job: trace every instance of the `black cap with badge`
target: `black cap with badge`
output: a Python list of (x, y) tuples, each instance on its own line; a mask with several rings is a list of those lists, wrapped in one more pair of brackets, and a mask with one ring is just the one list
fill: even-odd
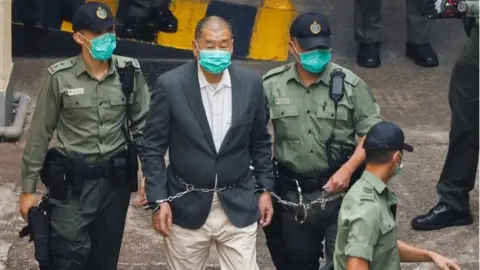
[(290, 37), (296, 39), (300, 45), (304, 50), (309, 50), (320, 47), (329, 48), (331, 47), (331, 30), (329, 22), (327, 18), (323, 14), (316, 12), (309, 12), (307, 13), (299, 14), (294, 20), (291, 25), (290, 30)]
[(73, 30), (76, 32), (81, 30), (85, 30), (90, 31), (96, 33), (100, 33), (114, 26), (115, 25), (119, 25), (114, 18), (111, 10), (108, 5), (102, 3), (96, 2), (89, 2), (77, 8), (73, 16), (72, 21)]
[(379, 122), (370, 128), (370, 129), (367, 133), (366, 138), (362, 147), (367, 150), (392, 150), (390, 151), (404, 150), (408, 152), (413, 152), (414, 148), (410, 145), (405, 142), (405, 137), (403, 132), (401, 128), (395, 124), (390, 122)]

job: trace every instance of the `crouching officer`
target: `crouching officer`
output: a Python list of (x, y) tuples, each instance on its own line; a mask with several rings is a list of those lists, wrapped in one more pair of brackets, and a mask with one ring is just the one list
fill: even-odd
[(405, 143), (405, 137), (403, 131), (395, 124), (388, 122), (380, 122), (372, 127), (368, 132), (363, 146), (366, 152), (366, 166), (365, 171), (358, 182), (353, 185), (346, 195), (342, 203), (339, 218), (339, 228), (335, 250), (334, 265), (335, 270), (396, 270), (401, 269), (401, 262), (434, 262), (439, 269), (446, 270), (460, 270), (459, 266), (453, 261), (434, 252), (416, 248), (403, 241), (397, 240), (397, 227), (395, 223), (397, 204), (397, 197), (388, 187), (388, 182), (399, 174), (403, 166), (404, 151), (410, 152), (414, 150), (412, 146)]
[(322, 240), (326, 239), (326, 253), (327, 261), (332, 262), (337, 226), (337, 218), (342, 198), (337, 194), (346, 189), (358, 168), (362, 166), (365, 157), (364, 150), (356, 145), (355, 134), (362, 139), (371, 126), (380, 121), (379, 110), (375, 100), (366, 84), (350, 71), (331, 62), (331, 32), (328, 19), (320, 13), (306, 13), (298, 16), (293, 22), (290, 29), (290, 51), (298, 61), (269, 71), (264, 77), (264, 87), (268, 101), (269, 113), (274, 129), (274, 150), (278, 178), (276, 182), (275, 192), (286, 200), (297, 204), (301, 201), (305, 204), (323, 198), (325, 190), (334, 195), (326, 202), (318, 202), (309, 207), (292, 207), (276, 204), (275, 213), (271, 225), (265, 228), (267, 244), (277, 269), (319, 269), (319, 257), (323, 256)]
[[(131, 191), (136, 189), (138, 164), (134, 149), (143, 146), (140, 140), (149, 104), (149, 91), (137, 60), (113, 55), (116, 46), (115, 21), (109, 7), (100, 3), (89, 2), (77, 9), (73, 17), (73, 38), (82, 48), (81, 55), (56, 63), (49, 67), (44, 74), (22, 160), (22, 192), (20, 196), (20, 211), (24, 219), (37, 202), (34, 194), (39, 176), (48, 189), (51, 212), (50, 228), (51, 232), (50, 246), (53, 262), (53, 269), (93, 269), (116, 270)], [(47, 151), (52, 135), (56, 131), (56, 146)]]

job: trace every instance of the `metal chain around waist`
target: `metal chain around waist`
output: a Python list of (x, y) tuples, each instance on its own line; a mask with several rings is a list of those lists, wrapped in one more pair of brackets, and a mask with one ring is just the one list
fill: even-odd
[[(156, 201), (156, 204), (159, 205), (164, 202), (170, 202), (183, 196), (189, 193), (194, 192), (208, 193), (213, 192), (220, 192), (231, 188), (235, 186), (235, 183), (232, 184), (224, 187), (218, 188), (195, 188), (194, 185), (186, 183), (182, 178), (178, 177), (175, 178), (179, 181), (179, 182), (185, 186), (185, 191), (180, 192), (175, 195), (167, 197), (166, 199)], [(158, 209), (159, 209), (158, 205), (154, 210), (155, 213), (157, 208)], [(146, 208), (149, 209), (151, 208)]]
[[(327, 192), (323, 191), (320, 197), (310, 202), (305, 204), (303, 201), (303, 197), (301, 188), (297, 180), (294, 179), (296, 184), (299, 198), (299, 202), (297, 203), (283, 199), (277, 194), (271, 191), (268, 193), (273, 197), (281, 204), (286, 206), (296, 208), (300, 208), (299, 211), (302, 211), (304, 215), (304, 218), (298, 218), (298, 214), (295, 218), (302, 224), (307, 218), (307, 211), (311, 208), (316, 204), (320, 204), (322, 210), (324, 210), (327, 202), (335, 200), (344, 196), (345, 192), (330, 194)], [(180, 192), (175, 195), (167, 197), (166, 199), (156, 201), (156, 206), (152, 209), (155, 214), (160, 208), (160, 204), (164, 202), (170, 202), (192, 192), (199, 192), (203, 193), (216, 192), (220, 192), (231, 188), (235, 186), (235, 183), (221, 188), (196, 188), (191, 184), (186, 183), (182, 178), (178, 177), (176, 179), (185, 186), (185, 191)], [(255, 191), (262, 191), (267, 192), (267, 189), (258, 189)], [(146, 210), (151, 209), (152, 205), (145, 207)]]

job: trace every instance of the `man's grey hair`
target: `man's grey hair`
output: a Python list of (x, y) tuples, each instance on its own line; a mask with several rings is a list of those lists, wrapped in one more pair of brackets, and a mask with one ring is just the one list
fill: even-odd
[(227, 26), (230, 33), (233, 39), (233, 34), (232, 27), (230, 23), (224, 19), (218, 16), (207, 16), (209, 17), (205, 17), (198, 21), (198, 22), (195, 29), (195, 40), (199, 40), (201, 38), (204, 28), (210, 23), (215, 21), (223, 23)]

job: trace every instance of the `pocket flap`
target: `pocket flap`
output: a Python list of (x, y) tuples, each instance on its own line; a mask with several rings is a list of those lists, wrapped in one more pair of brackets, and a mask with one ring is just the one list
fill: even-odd
[(390, 216), (386, 214), (382, 216), (382, 221), (380, 225), (380, 227), (382, 234), (386, 234), (391, 231), (391, 230), (395, 228), (396, 225), (394, 219)]
[(80, 95), (76, 95), (72, 96), (64, 95), (63, 98), (63, 104), (64, 108), (87, 108), (92, 106), (92, 104), (91, 97), (84, 94)]
[(112, 106), (121, 105), (125, 105), (126, 103), (126, 97), (122, 94), (110, 94), (110, 103)]
[(285, 117), (298, 116), (298, 109), (296, 105), (277, 105), (270, 108), (270, 115), (271, 119), (275, 119)]
[[(317, 117), (325, 119), (329, 119), (334, 120), (335, 118), (335, 111), (332, 109), (328, 109), (324, 111), (322, 106), (319, 106), (317, 112)], [(337, 109), (337, 120), (341, 120), (345, 121), (348, 120), (348, 112), (345, 108), (341, 108), (340, 105)]]

